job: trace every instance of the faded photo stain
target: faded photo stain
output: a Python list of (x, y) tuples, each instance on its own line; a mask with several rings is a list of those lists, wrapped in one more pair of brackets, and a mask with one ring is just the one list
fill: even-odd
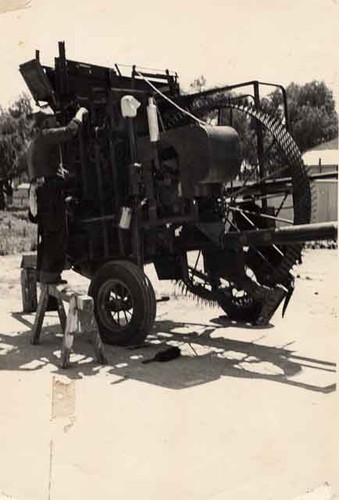
[(75, 415), (75, 386), (74, 381), (66, 381), (53, 377), (52, 390), (52, 420), (59, 418), (68, 418), (72, 419)]
[(31, 3), (32, 0), (0, 0), (0, 14), (1, 14), (17, 10), (25, 9), (30, 7)]

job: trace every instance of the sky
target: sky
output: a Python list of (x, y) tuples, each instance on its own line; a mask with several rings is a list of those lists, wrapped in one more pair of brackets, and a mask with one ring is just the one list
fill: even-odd
[[(52, 65), (58, 50), (57, 41), (66, 41), (66, 54), (69, 59), (107, 66), (118, 64), (134, 64), (155, 68), (177, 70), (182, 87), (188, 89), (190, 83), (200, 75), (204, 75), (208, 86), (225, 85), (254, 79), (287, 85), (292, 81), (303, 83), (313, 80), (324, 80), (333, 91), (338, 104), (339, 101), (339, 0), (167, 0), (72, 0), (0, 0), (0, 105), (6, 106), (27, 88), (18, 70), (19, 64), (34, 58), (36, 48), (40, 50), (42, 64)], [(16, 6), (26, 6), (18, 10), (9, 10)]]

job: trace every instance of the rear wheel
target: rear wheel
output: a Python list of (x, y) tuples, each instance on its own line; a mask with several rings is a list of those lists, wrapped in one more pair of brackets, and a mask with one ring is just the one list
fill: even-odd
[(142, 343), (153, 326), (156, 312), (156, 303), (154, 291), (151, 282), (141, 269), (131, 262), (127, 261), (113, 261), (105, 264), (97, 271), (90, 284), (89, 293), (94, 299), (94, 307), (96, 319), (98, 323), (100, 334), (104, 342), (114, 345), (129, 345)]

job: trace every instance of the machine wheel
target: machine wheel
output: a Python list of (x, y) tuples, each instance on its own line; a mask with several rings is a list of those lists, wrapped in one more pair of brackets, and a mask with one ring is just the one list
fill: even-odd
[[(207, 203), (209, 222), (222, 221), (225, 225), (225, 231), (241, 233), (247, 231), (291, 225), (309, 224), (315, 212), (315, 193), (298, 147), (289, 133), (280, 121), (266, 114), (261, 110), (236, 100), (228, 99), (216, 90), (215, 94), (189, 96), (186, 100), (186, 109), (201, 119), (207, 120), (209, 114), (227, 108), (240, 114), (261, 128), (263, 142), (262, 157), (257, 156), (236, 178), (224, 185), (223, 196), (209, 199)], [(290, 271), (301, 258), (302, 243), (293, 244), (241, 246), (240, 251), (245, 259), (242, 266), (237, 265), (237, 256), (231, 259), (226, 255), (218, 261), (212, 257), (213, 269), (208, 270), (198, 265), (188, 267), (188, 272), (183, 281), (188, 291), (208, 301), (217, 302), (226, 313), (230, 320), (250, 322), (256, 324), (263, 321), (264, 310), (266, 324), (277, 307), (279, 301), (283, 300), (281, 289), (285, 291), (285, 309), (293, 290), (293, 276)], [(168, 127), (176, 127), (186, 124), (189, 119), (185, 114), (174, 111), (165, 116), (165, 122)], [(263, 294), (259, 301), (260, 291), (258, 287), (269, 287), (271, 293)], [(206, 206), (201, 206), (201, 213), (206, 215)], [(224, 272), (224, 263), (227, 263), (228, 272)], [(219, 254), (221, 249), (215, 249), (215, 255)]]
[(123, 346), (142, 343), (153, 326), (156, 312), (156, 303), (154, 291), (150, 281), (140, 268), (128, 261), (112, 261), (103, 265), (94, 276), (89, 287), (89, 293), (94, 299), (94, 307), (96, 319), (98, 323), (100, 334), (104, 342), (113, 345), (119, 345)]

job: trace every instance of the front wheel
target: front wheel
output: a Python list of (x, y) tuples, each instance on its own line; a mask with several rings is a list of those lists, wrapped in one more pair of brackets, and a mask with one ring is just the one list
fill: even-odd
[(95, 314), (101, 337), (105, 343), (123, 346), (142, 343), (153, 326), (156, 312), (156, 303), (154, 291), (149, 279), (138, 266), (128, 261), (112, 261), (103, 265), (94, 276), (89, 287), (89, 295), (93, 296)]

